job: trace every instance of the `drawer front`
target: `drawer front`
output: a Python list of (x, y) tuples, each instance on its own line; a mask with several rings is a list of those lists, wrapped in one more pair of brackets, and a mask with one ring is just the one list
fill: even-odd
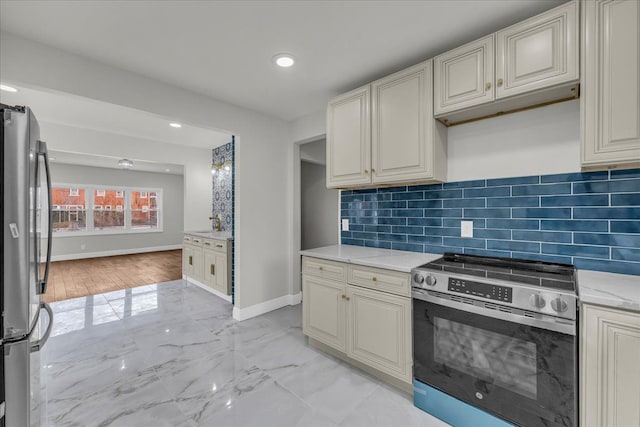
[(215, 251), (222, 252), (226, 253), (227, 249), (227, 241), (225, 240), (203, 239), (203, 247), (206, 249), (210, 249)]
[(183, 243), (188, 244), (192, 244), (192, 238), (194, 237), (187, 235), (186, 234), (183, 238)]
[(410, 274), (382, 269), (360, 266), (350, 265), (348, 273), (348, 283), (373, 289), (403, 296), (411, 296), (410, 279)]
[(344, 282), (347, 280), (347, 265), (342, 263), (324, 260), (315, 258), (303, 257), (302, 268), (303, 273)]
[(202, 247), (204, 239), (204, 238), (196, 236), (185, 236), (185, 239), (187, 238), (188, 238), (191, 240), (188, 242), (185, 240), (185, 243), (188, 243), (194, 246), (198, 247)]

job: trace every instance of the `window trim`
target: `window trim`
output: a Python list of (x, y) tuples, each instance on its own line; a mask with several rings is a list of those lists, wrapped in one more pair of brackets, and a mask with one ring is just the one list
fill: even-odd
[[(134, 187), (128, 187), (115, 185), (71, 184), (54, 182), (51, 188), (73, 188), (85, 190), (85, 200), (84, 200), (86, 215), (86, 229), (81, 231), (75, 231), (61, 230), (53, 232), (53, 238), (58, 237), (62, 238), (78, 236), (95, 236), (104, 235), (129, 234), (160, 233), (164, 231), (163, 226), (163, 188), (142, 187), (138, 186)], [(125, 224), (124, 228), (111, 229), (102, 230), (94, 228), (93, 217), (93, 211), (106, 211), (103, 205), (95, 205), (94, 191), (105, 191), (107, 190), (114, 190), (121, 193), (122, 197), (115, 196), (123, 199), (122, 210), (119, 211), (112, 207), (113, 212), (124, 212), (125, 218)], [(131, 220), (132, 219), (131, 198), (134, 191), (152, 192), (156, 193), (156, 208), (153, 210), (158, 212), (157, 218), (158, 222), (156, 228), (149, 228), (133, 227)]]

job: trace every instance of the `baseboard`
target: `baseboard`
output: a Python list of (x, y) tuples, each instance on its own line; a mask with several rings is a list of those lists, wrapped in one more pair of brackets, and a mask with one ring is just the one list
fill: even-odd
[(176, 245), (168, 245), (162, 246), (141, 248), (123, 249), (107, 251), (94, 252), (58, 255), (53, 255), (51, 261), (61, 261), (81, 259), (91, 258), (112, 256), (133, 254), (154, 252), (181, 249), (182, 247), (181, 243)]
[(290, 294), (241, 309), (237, 307), (233, 307), (233, 318), (238, 321), (243, 321), (289, 305), (296, 305), (300, 303), (302, 299), (302, 295), (300, 292), (296, 294)]
[(211, 293), (220, 298), (231, 303), (232, 299), (231, 295), (227, 295), (220, 292), (216, 290), (211, 288), (204, 284), (190, 277), (183, 275), (183, 278), (193, 285), (197, 286), (210, 293)]

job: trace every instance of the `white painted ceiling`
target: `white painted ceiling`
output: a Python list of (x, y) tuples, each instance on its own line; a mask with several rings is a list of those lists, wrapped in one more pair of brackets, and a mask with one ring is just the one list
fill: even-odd
[[(120, 158), (107, 156), (101, 156), (93, 154), (68, 152), (55, 150), (51, 150), (49, 153), (52, 164), (66, 164), (105, 168), (114, 169), (121, 169), (116, 165)], [(127, 174), (133, 172), (149, 172), (182, 175), (184, 171), (183, 165), (153, 162), (137, 159), (133, 161), (133, 168), (130, 170), (123, 170), (122, 173)]]
[[(286, 120), (321, 111), (332, 96), (388, 74), (558, 5), (565, 0), (426, 0), (422, 1), (58, 1), (0, 1), (0, 29), (209, 96), (230, 103)], [(290, 52), (297, 58), (297, 64), (289, 69), (277, 68), (270, 60), (278, 52)]]

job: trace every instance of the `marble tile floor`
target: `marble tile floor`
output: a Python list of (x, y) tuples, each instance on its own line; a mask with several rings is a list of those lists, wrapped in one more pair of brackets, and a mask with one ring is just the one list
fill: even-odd
[(48, 426), (174, 426), (259, 427), (284, 426), (378, 426), (383, 427), (418, 426), (441, 427), (447, 425), (413, 406), (410, 396), (384, 384), (373, 377), (309, 346), (301, 331), (301, 305), (288, 307), (242, 322), (233, 321), (231, 314), (231, 305), (199, 288), (181, 280), (73, 299), (51, 304), (56, 315), (53, 332), (41, 355), (42, 375), (46, 384), (43, 421)]

